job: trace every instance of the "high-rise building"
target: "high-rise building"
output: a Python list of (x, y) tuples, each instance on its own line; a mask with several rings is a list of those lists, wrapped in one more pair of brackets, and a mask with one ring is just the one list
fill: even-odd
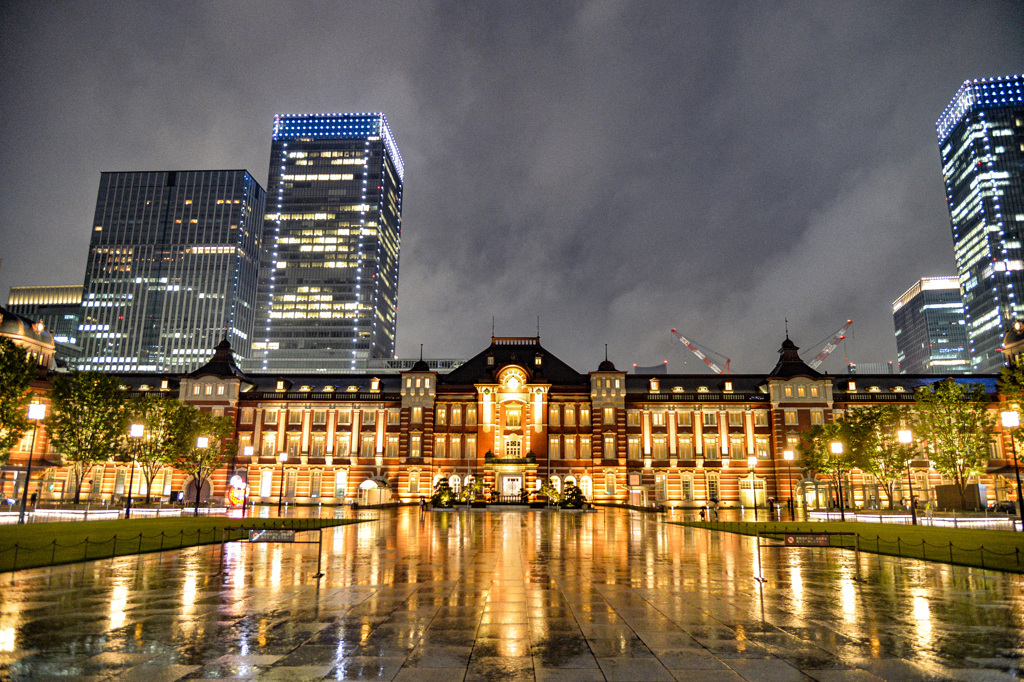
[(79, 332), (82, 292), (82, 285), (11, 286), (7, 308), (15, 313), (43, 323), (44, 328), (51, 332), (56, 347), (56, 357), (62, 363), (75, 363), (82, 349), (79, 343)]
[(1020, 292), (1024, 295), (1024, 131), (1024, 77), (1016, 75), (965, 81), (936, 123), (960, 285), (964, 305), (972, 372), (996, 372), (1004, 363), (999, 349), (1005, 333), (1024, 310), (1024, 301), (1015, 295)]
[(136, 372), (187, 372), (208, 360), (209, 349), (226, 337), (242, 358), (248, 355), (254, 321), (265, 192), (246, 170), (216, 170), (206, 171), (112, 172), (101, 175), (82, 298), (81, 341), (83, 349), (79, 364), (81, 369)]
[(899, 368), (901, 374), (941, 374), (970, 372), (970, 360), (967, 345), (967, 334), (958, 278), (954, 276), (921, 278), (893, 303), (893, 312)]
[(259, 289), (259, 310), (251, 360), (245, 365), (250, 371), (323, 373), (364, 368), (368, 359), (395, 356), (402, 195), (404, 166), (386, 117), (382, 113), (277, 115), (275, 119), (268, 182), (268, 198)]

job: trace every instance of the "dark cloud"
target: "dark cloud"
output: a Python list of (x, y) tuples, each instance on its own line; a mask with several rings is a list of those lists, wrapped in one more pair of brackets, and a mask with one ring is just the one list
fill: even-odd
[(77, 282), (82, 276), (100, 171), (244, 167), (265, 182), (273, 113), (384, 110), (406, 161), (398, 353), (466, 356), (486, 344), (493, 315), (499, 334), (532, 334), (539, 315), (545, 345), (582, 370), (594, 369), (607, 341), (619, 366), (668, 361), (675, 372), (703, 369), (668, 333), (672, 326), (731, 357), (735, 371), (769, 370), (788, 318), (794, 340), (808, 349), (851, 316), (856, 332), (843, 350), (859, 363), (895, 359), (890, 303), (921, 275), (953, 274), (952, 248), (933, 124), (963, 79), (1019, 72), (1024, 61), (1024, 15), (1018, 2), (715, 3), (471, 3), (62, 3), (8, 2), (0, 6), (0, 118), (5, 134), (0, 153), (0, 292), (12, 285)]

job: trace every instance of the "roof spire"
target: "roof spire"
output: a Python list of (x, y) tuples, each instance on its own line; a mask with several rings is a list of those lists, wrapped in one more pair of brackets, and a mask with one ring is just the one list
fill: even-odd
[(785, 334), (787, 339), (789, 338), (788, 329), (788, 318), (785, 318)]
[(420, 361), (423, 361), (423, 345), (421, 342), (420, 347)]

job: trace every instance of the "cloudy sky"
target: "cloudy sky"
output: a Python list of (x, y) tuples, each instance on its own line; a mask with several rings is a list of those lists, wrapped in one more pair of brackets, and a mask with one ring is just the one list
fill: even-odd
[(764, 372), (773, 367), (787, 318), (791, 337), (810, 355), (849, 317), (855, 332), (822, 368), (845, 372), (845, 358), (861, 363), (895, 360), (891, 303), (919, 277), (955, 273), (934, 123), (962, 81), (1024, 70), (1024, 9), (1020, 2), (492, 2), (46, 2), (0, 2), (0, 259), (0, 296), (13, 285), (81, 283), (100, 171), (245, 168), (265, 185), (274, 113), (385, 111), (406, 163), (397, 347), (404, 356), (466, 357), (487, 346), (493, 315), (498, 335), (534, 335), (539, 315), (543, 345), (582, 371), (595, 370), (607, 344), (618, 367), (669, 362), (671, 372), (707, 371), (669, 332), (673, 328), (731, 359), (734, 372)]

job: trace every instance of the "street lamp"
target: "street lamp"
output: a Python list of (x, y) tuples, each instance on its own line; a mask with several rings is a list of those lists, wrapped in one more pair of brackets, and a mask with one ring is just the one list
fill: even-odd
[[(916, 506), (913, 491), (912, 482), (911, 463), (908, 459), (907, 469), (908, 479), (908, 487), (910, 498), (910, 505), (912, 520), (912, 525), (917, 525)], [(898, 430), (897, 436), (900, 443), (906, 445), (912, 444), (912, 434), (910, 430), (906, 429)]]
[(753, 502), (755, 521), (756, 523), (758, 520), (758, 512), (756, 483), (755, 472), (755, 468), (759, 459), (755, 456), (752, 455), (748, 457), (748, 466), (750, 470), (751, 482), (751, 487), (753, 498)]
[(787, 477), (789, 485), (789, 498), (788, 503), (791, 515), (791, 518), (795, 519), (795, 509), (793, 496), (792, 479), (791, 471), (792, 463), (795, 458), (795, 453), (791, 450), (785, 450), (783, 454), (784, 459), (787, 463)]
[[(841, 516), (841, 520), (845, 522), (845, 504), (843, 494), (842, 475), (841, 468), (839, 468), (838, 486), (839, 494), (839, 500)], [(843, 443), (839, 441), (833, 441), (831, 444), (831, 452), (837, 456), (842, 455), (843, 451)]]
[(1019, 428), (1020, 424), (1019, 412), (1015, 411), (1001, 411), (1002, 424), (1004, 428), (1011, 429), (1010, 435), (1011, 445), (1014, 458), (1014, 465), (1017, 488), (1017, 511), (1022, 519), (1022, 531), (1024, 531), (1024, 497), (1022, 497), (1022, 492), (1019, 468), (1015, 446), (1015, 440), (1012, 431), (1012, 429)]
[(279, 488), (279, 494), (278, 515), (280, 518), (282, 512), (284, 477), (284, 465), (288, 458), (288, 452), (282, 452), (277, 456), (281, 464), (281, 474)]
[(132, 440), (131, 447), (132, 458), (127, 502), (125, 510), (125, 519), (130, 518), (131, 509), (134, 472), (138, 448), (144, 433), (144, 424), (131, 424), (130, 427), (129, 435)]
[(45, 417), (46, 409), (46, 405), (39, 403), (33, 403), (28, 406), (28, 419), (34, 421), (32, 438), (29, 453), (29, 457), (26, 469), (26, 475), (18, 523), (23, 525), (25, 517), (27, 504), (28, 492), (31, 476), (32, 461), (37, 434), (38, 426), (39, 421)]

